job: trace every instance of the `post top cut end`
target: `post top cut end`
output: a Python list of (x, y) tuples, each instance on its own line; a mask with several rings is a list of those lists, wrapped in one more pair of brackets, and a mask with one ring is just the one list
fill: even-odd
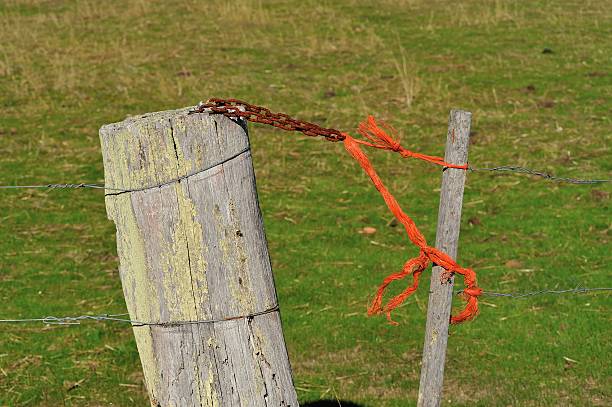
[(102, 126), (100, 130), (100, 135), (105, 171), (105, 184), (110, 187), (125, 190), (145, 189), (182, 177), (229, 160), (248, 149), (249, 145), (246, 124), (242, 119), (231, 119), (219, 114), (199, 113), (189, 114), (193, 107), (156, 112), (128, 117), (123, 121)]

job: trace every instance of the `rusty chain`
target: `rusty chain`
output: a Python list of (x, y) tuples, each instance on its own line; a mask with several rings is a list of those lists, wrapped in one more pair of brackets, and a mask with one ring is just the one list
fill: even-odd
[(329, 128), (325, 128), (313, 123), (292, 118), (288, 115), (283, 113), (275, 113), (264, 107), (258, 106), (236, 99), (229, 99), (211, 98), (205, 103), (201, 102), (189, 113), (196, 113), (211, 112), (221, 114), (227, 117), (240, 117), (250, 121), (273, 126), (288, 131), (297, 131), (309, 136), (314, 137), (321, 136), (328, 140), (333, 142), (342, 141), (347, 137), (338, 130)]

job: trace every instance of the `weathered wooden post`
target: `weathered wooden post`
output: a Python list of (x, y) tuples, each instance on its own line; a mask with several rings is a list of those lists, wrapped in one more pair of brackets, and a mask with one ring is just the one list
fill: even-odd
[[(440, 279), (443, 268), (434, 265), (432, 270), (425, 337), (418, 397), (418, 407), (440, 406), (441, 401), (444, 369), (453, 292), (453, 280), (446, 284), (442, 284)], [(436, 248), (445, 252), (455, 259), (457, 254), (463, 197), (466, 174), (465, 170), (447, 168), (443, 173), (436, 240)], [(452, 110), (450, 114), (445, 155), (445, 161), (452, 164), (466, 164), (468, 157), (468, 151), (471, 120), (471, 113), (459, 110)]]
[(282, 331), (274, 283), (258, 200), (245, 121), (233, 121), (221, 115), (189, 114), (187, 109), (146, 114), (102, 127), (100, 133), (104, 162), (106, 186), (128, 190), (127, 192), (106, 190), (107, 215), (116, 223), (121, 280), (130, 318), (146, 323), (133, 328), (151, 402), (155, 406), (298, 406)]

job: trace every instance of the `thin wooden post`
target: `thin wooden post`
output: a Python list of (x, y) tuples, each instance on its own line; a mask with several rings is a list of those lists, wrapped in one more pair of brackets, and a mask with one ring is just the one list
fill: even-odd
[(151, 402), (155, 406), (298, 406), (282, 331), (275, 288), (257, 195), (246, 124), (220, 115), (189, 114), (187, 109), (143, 115), (101, 127), (100, 133), (107, 186), (132, 190), (128, 192), (106, 190), (107, 215), (115, 222), (122, 285), (131, 320), (146, 322), (133, 328)]
[[(434, 265), (432, 270), (424, 347), (423, 353), (418, 401), (418, 407), (437, 407), (441, 404), (443, 378), (453, 291), (453, 280), (443, 285), (440, 279), (443, 268)], [(436, 240), (436, 248), (445, 252), (455, 259), (457, 253), (464, 188), (466, 176), (466, 171), (458, 169), (446, 169), (443, 173)], [(463, 164), (467, 162), (471, 119), (471, 113), (459, 110), (452, 110), (450, 114), (445, 155), (445, 161), (454, 164)]]

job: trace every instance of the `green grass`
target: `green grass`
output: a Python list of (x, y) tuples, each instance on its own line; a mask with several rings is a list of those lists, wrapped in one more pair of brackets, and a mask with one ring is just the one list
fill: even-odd
[[(192, 105), (209, 97), (236, 97), (327, 126), (352, 131), (368, 112), (400, 129), (404, 146), (429, 154), (442, 154), (449, 109), (457, 107), (472, 111), (474, 135), (469, 158), (473, 165), (519, 164), (561, 175), (610, 178), (611, 12), (605, 1), (469, 1), (465, 2), (405, 0), (267, 1), (101, 1), (5, 0), (0, 7), (0, 184), (103, 181), (103, 171), (97, 131), (100, 125), (120, 120), (128, 115)], [(416, 404), (427, 295), (425, 286), (394, 315), (400, 327), (389, 326), (383, 318), (367, 318), (364, 311), (379, 282), (416, 252), (399, 229), (387, 226), (391, 217), (376, 191), (342, 146), (254, 125), (251, 134), (258, 185), (282, 311), (283, 326), (301, 402), (336, 398), (370, 406), (403, 406)], [(611, 295), (604, 294), (544, 296), (521, 300), (485, 298), (477, 320), (451, 328), (443, 398), (448, 405), (612, 405)], [(469, 173), (458, 260), (478, 272), (480, 286), (489, 291), (526, 291), (549, 288), (610, 286), (610, 186), (576, 186), (555, 184), (526, 177)], [(114, 226), (106, 217), (102, 193), (94, 191), (22, 191), (0, 192), (0, 318), (123, 312), (125, 308), (117, 268)], [(0, 325), (0, 406), (148, 405), (132, 331), (124, 325), (92, 322), (78, 326)], [(381, 151), (370, 155), (386, 183), (431, 242), (435, 234), (440, 178), (437, 168)], [(377, 228), (375, 236), (356, 233), (365, 225)]]

